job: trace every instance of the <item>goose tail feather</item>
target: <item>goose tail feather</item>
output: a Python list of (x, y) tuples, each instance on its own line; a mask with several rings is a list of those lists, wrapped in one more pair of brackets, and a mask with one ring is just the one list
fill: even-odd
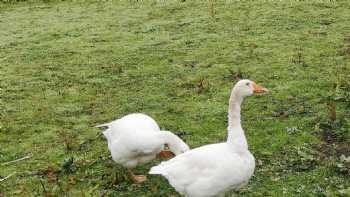
[(111, 123), (106, 123), (98, 125), (95, 126), (96, 128), (105, 129), (109, 128), (110, 124)]

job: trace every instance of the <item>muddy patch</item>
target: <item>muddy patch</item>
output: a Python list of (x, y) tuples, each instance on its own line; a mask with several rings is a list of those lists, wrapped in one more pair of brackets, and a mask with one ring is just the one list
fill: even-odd
[(342, 155), (346, 156), (350, 156), (350, 144), (345, 141), (344, 141), (333, 131), (329, 129), (325, 129), (320, 131), (319, 134), (320, 137), (323, 142), (318, 148), (318, 150), (322, 159), (326, 159), (332, 156), (336, 156), (339, 157)]

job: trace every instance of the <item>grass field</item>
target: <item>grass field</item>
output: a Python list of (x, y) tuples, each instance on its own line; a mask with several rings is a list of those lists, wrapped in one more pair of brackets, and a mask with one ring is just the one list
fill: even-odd
[[(129, 180), (125, 169), (115, 164), (109, 157), (106, 141), (93, 126), (112, 120), (132, 112), (144, 112), (155, 118), (161, 127), (182, 134), (182, 138), (193, 148), (206, 144), (224, 141), (226, 134), (228, 97), (237, 77), (249, 78), (270, 89), (269, 94), (250, 97), (243, 103), (242, 120), (250, 148), (257, 161), (256, 172), (248, 185), (238, 192), (230, 192), (227, 196), (261, 197), (272, 196), (350, 196), (350, 2), (346, 0), (274, 1), (188, 1), (116, 1), (32, 2), (0, 3), (0, 179), (16, 173), (0, 183), (0, 196), (179, 196), (161, 176), (149, 176), (149, 182), (138, 185)], [(147, 173), (149, 168), (160, 161), (136, 168), (138, 173)], [(30, 155), (30, 159), (6, 163)]]

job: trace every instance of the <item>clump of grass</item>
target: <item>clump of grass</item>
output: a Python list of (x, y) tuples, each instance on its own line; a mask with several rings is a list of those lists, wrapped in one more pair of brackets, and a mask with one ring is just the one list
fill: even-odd
[(348, 35), (348, 36), (344, 38), (344, 42), (343, 46), (344, 45), (342, 49), (340, 50), (340, 54), (347, 57), (350, 57), (350, 35)]
[(74, 157), (68, 157), (70, 158), (65, 158), (63, 162), (62, 163), (62, 168), (63, 172), (70, 173), (74, 171), (75, 170), (74, 161)]
[(224, 75), (226, 76), (224, 77), (230, 81), (238, 81), (242, 79), (247, 79), (249, 78), (249, 74), (241, 70), (241, 68), (239, 68), (235, 70), (233, 69), (231, 69), (227, 72), (229, 72), (228, 75)]
[(302, 67), (306, 67), (308, 66), (305, 60), (304, 55), (305, 55), (302, 49), (299, 47), (296, 51), (295, 55), (292, 58), (292, 62), (297, 65), (304, 66)]
[(73, 134), (73, 133), (66, 130), (61, 130), (58, 132), (58, 136), (61, 142), (64, 144), (65, 148), (66, 151), (70, 151), (74, 150), (77, 146), (76, 134)]
[(337, 104), (333, 101), (329, 101), (327, 104), (329, 113), (328, 112), (329, 116), (328, 114), (329, 119), (333, 122), (337, 120), (336, 105)]
[(209, 82), (206, 78), (202, 77), (198, 80), (196, 87), (197, 87), (197, 90), (196, 90), (198, 94), (200, 94), (205, 91), (208, 91), (210, 87), (210, 83)]
[(215, 12), (215, 0), (208, 0), (209, 15), (213, 18), (214, 18), (216, 13)]
[(111, 72), (114, 74), (119, 74), (123, 72), (123, 67), (119, 64), (112, 64), (111, 67)]

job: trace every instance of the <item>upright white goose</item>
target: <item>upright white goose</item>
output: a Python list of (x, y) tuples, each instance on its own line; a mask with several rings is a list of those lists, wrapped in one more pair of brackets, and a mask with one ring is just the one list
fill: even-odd
[(198, 148), (193, 149), (151, 168), (149, 174), (158, 174), (163, 175), (176, 190), (176, 191), (187, 197), (203, 197), (222, 196), (227, 190), (238, 189), (247, 183), (250, 178), (253, 174), (255, 167), (255, 160), (253, 156), (249, 151), (245, 135), (240, 122), (240, 106), (245, 96), (249, 96), (255, 93), (267, 92), (267, 89), (258, 85), (252, 81), (248, 80), (240, 80), (234, 87), (230, 95), (228, 114), (228, 137), (227, 142), (202, 146)]
[(190, 149), (187, 144), (174, 134), (168, 131), (161, 131), (155, 120), (145, 114), (137, 113), (133, 114), (130, 114), (109, 123), (98, 125), (95, 127), (102, 128), (107, 128), (103, 133), (107, 140), (108, 144), (108, 148), (111, 153), (113, 160), (117, 163), (127, 168), (133, 180), (137, 183), (144, 182), (147, 178), (143, 175), (135, 175), (132, 170), (135, 167), (140, 164), (148, 162), (156, 158), (157, 155), (168, 156), (170, 152), (164, 151), (164, 145), (167, 145), (173, 154), (178, 155)]

